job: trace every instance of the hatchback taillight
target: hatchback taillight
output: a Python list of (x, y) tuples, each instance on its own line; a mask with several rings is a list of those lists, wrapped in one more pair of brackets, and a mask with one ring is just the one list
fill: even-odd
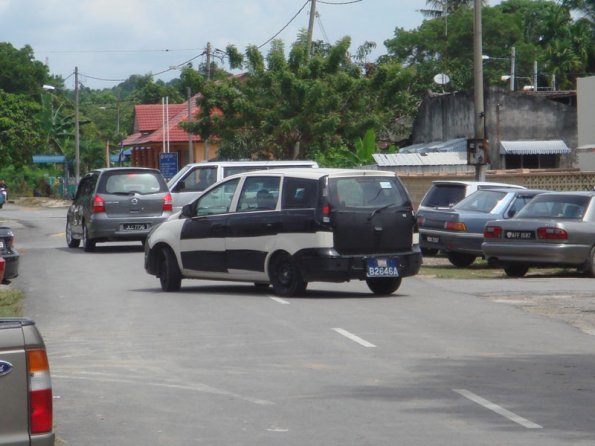
[(536, 230), (538, 239), (553, 240), (568, 240), (568, 235), (567, 231), (559, 228), (547, 227), (541, 227)]
[(498, 226), (486, 226), (484, 229), (484, 238), (500, 238), (502, 233), (502, 228)]
[(52, 393), (49, 365), (45, 349), (33, 349), (27, 351), (27, 366), (28, 370), (30, 425), (31, 434), (37, 434), (51, 432), (53, 424), (53, 416)]
[(165, 212), (169, 211), (170, 213), (173, 209), (173, 204), (172, 195), (169, 193), (168, 192), (164, 198), (163, 209), (164, 213)]
[(98, 196), (95, 196), (93, 200), (92, 211), (94, 213), (99, 213), (106, 212), (105, 206), (105, 202), (103, 198), (101, 196), (97, 195)]
[(322, 222), (325, 223), (330, 223), (331, 219), (330, 218), (331, 212), (331, 208), (330, 204), (326, 203), (322, 206)]

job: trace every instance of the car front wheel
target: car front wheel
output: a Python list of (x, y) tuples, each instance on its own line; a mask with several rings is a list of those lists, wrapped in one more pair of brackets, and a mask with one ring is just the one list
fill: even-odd
[(181, 279), (182, 279), (179, 267), (173, 251), (168, 248), (162, 248), (161, 253), (159, 269), (159, 277), (162, 290), (167, 292), (178, 291), (181, 287)]
[(400, 286), (402, 278), (399, 277), (395, 278), (369, 278), (365, 280), (369, 288), (374, 294), (379, 295), (389, 295), (396, 291)]
[(72, 230), (72, 226), (70, 221), (67, 221), (66, 226), (65, 232), (66, 236), (67, 246), (70, 248), (75, 248), (79, 247), (80, 243), (80, 239), (77, 239), (73, 237)]
[(278, 254), (271, 262), (269, 272), (269, 278), (275, 294), (282, 296), (289, 297), (303, 294), (306, 290), (307, 284), (303, 279), (300, 271), (292, 257), (287, 254)]

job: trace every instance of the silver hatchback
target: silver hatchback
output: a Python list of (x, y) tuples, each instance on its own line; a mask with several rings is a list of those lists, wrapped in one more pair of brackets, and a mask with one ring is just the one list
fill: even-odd
[(166, 183), (159, 170), (135, 167), (113, 168), (97, 169), (88, 173), (80, 182), (75, 196), (67, 214), (66, 229), (66, 239), (68, 247), (75, 248), (82, 242), (85, 252), (93, 251), (97, 242), (124, 241), (139, 241), (144, 242), (151, 228), (168, 218), (172, 213), (172, 198)]

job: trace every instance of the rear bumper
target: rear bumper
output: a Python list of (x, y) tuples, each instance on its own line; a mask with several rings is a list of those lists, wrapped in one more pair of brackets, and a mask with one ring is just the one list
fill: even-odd
[(5, 280), (9, 279), (13, 279), (17, 277), (18, 273), (20, 260), (20, 256), (17, 251), (13, 250), (11, 254), (1, 254), (5, 261), (5, 271), (4, 278)]
[(421, 248), (442, 250), (448, 252), (458, 252), (472, 254), (479, 256), (483, 255), (481, 247), (484, 239), (483, 233), (474, 233), (460, 232), (460, 233), (441, 231), (422, 230), (420, 227), (420, 244)]
[[(151, 230), (156, 226), (167, 219), (170, 214), (164, 216), (139, 218), (138, 217), (126, 218), (93, 218), (88, 226), (89, 234), (89, 238), (99, 241), (103, 240), (108, 241), (140, 241), (145, 240)], [(148, 225), (147, 229), (141, 230), (123, 230), (122, 225), (126, 223), (143, 224)]]
[(412, 251), (405, 252), (362, 255), (342, 255), (333, 249), (306, 249), (295, 254), (295, 258), (305, 281), (343, 282), (351, 280), (366, 280), (367, 259), (374, 258), (386, 258), (397, 259), (397, 266), (400, 277), (412, 276), (418, 273), (422, 264), (422, 256), (419, 247), (415, 246)]
[(548, 243), (543, 243), (521, 244), (515, 245), (490, 242), (482, 245), (483, 251), (487, 260), (494, 265), (504, 265), (514, 263), (520, 263), (538, 266), (556, 265), (561, 266), (581, 266), (588, 258), (591, 247), (584, 245), (554, 244)]

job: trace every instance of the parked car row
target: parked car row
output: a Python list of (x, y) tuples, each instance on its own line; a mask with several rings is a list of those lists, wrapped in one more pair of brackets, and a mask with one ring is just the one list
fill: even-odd
[(425, 204), (418, 209), (417, 219), (420, 235), (420, 247), (426, 256), (442, 251), (453, 265), (460, 267), (470, 266), (478, 257), (485, 257), (490, 265), (503, 267), (506, 274), (513, 277), (523, 277), (530, 267), (574, 267), (590, 276), (595, 277), (595, 192), (556, 192), (526, 189), (519, 186), (507, 187), (486, 183), (454, 205), (444, 206), (446, 201), (439, 202), (436, 198), (442, 188), (445, 196), (458, 197), (451, 192), (455, 185), (437, 181), (426, 194), (437, 204), (433, 206)]

